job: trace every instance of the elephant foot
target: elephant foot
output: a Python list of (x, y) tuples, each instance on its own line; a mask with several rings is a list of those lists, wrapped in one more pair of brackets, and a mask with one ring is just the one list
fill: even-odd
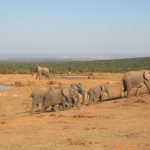
[(33, 114), (37, 113), (34, 111), (29, 112), (32, 114)]

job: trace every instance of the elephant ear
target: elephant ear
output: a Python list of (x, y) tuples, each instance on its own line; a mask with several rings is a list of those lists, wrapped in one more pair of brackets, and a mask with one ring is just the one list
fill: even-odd
[(62, 95), (66, 97), (68, 97), (70, 94), (68, 89), (64, 88), (60, 91), (62, 91)]
[(143, 75), (144, 79), (148, 81), (150, 81), (150, 72), (149, 71), (145, 71)]

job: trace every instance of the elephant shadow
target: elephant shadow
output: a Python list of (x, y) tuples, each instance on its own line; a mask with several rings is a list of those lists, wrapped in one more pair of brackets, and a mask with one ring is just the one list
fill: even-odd
[[(125, 97), (117, 96), (113, 96), (115, 97), (111, 97), (103, 100), (103, 102), (116, 101), (124, 98)], [(89, 106), (89, 104), (87, 103), (84, 105)], [(101, 103), (99, 101), (96, 103)]]
[(116, 97), (111, 97), (107, 99), (104, 99), (104, 101), (113, 101), (125, 98), (120, 96), (114, 96)]

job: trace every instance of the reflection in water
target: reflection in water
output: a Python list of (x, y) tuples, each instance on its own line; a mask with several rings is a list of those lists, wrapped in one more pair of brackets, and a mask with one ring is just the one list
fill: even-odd
[(4, 90), (13, 89), (17, 88), (14, 86), (8, 86), (0, 85), (0, 90)]

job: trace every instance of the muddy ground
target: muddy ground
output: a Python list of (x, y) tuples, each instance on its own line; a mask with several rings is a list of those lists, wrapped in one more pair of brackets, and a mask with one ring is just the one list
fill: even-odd
[[(0, 91), (0, 150), (72, 150), (150, 150), (150, 97), (145, 87), (143, 87), (139, 90), (139, 94), (136, 98), (133, 94), (136, 90), (132, 90), (132, 96), (129, 98), (116, 98), (120, 95), (121, 87), (121, 80), (122, 74), (99, 73), (94, 78), (96, 79), (87, 79), (87, 77), (54, 77), (50, 80), (35, 80), (35, 76), (29, 75), (20, 75), (16, 74), (12, 75), (7, 75), (0, 74), (0, 85), (16, 85), (18, 88), (11, 90), (6, 90)], [(51, 83), (62, 84), (78, 83), (79, 82), (83, 84), (87, 89), (94, 86), (107, 83), (109, 81), (110, 97), (109, 101), (106, 94), (104, 103), (100, 103), (89, 106), (83, 105), (80, 109), (74, 108), (67, 111), (62, 111), (32, 114), (30, 113), (31, 105), (31, 100), (29, 97), (32, 90), (36, 87), (44, 87)]]

